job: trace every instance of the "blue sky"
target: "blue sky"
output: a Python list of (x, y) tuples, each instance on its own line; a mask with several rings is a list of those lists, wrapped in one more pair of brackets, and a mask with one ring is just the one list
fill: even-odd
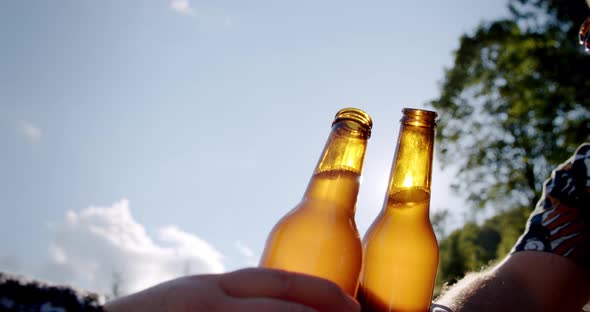
[[(229, 270), (255, 264), (270, 228), (300, 200), (329, 131), (333, 115), (342, 107), (353, 106), (367, 110), (374, 122), (357, 209), (357, 224), (362, 234), (381, 208), (403, 107), (424, 107), (424, 103), (436, 97), (445, 66), (449, 66), (460, 35), (484, 21), (507, 15), (505, 1), (296, 1), (118, 1), (69, 1), (0, 1), (0, 210), (0, 270), (8, 270), (104, 291), (108, 281), (99, 281), (100, 272), (133, 270), (130, 260), (134, 256), (156, 277), (128, 286), (132, 291), (178, 273), (174, 267), (186, 265), (191, 273)], [(446, 208), (461, 212), (461, 201), (447, 193), (451, 172), (442, 172), (436, 167), (431, 210)], [(129, 280), (146, 273), (137, 270)]]

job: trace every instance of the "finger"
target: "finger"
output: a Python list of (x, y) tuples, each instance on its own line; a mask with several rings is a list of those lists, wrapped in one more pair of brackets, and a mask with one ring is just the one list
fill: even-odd
[(360, 311), (358, 303), (344, 292), (335, 284), (331, 282), (320, 278), (302, 274), (278, 270), (259, 268), (251, 268), (232, 272), (221, 276), (220, 285), (228, 295), (235, 297), (266, 297), (299, 303), (315, 308), (320, 311)]
[(252, 312), (274, 312), (278, 311), (285, 312), (318, 312), (317, 310), (299, 303), (270, 298), (232, 298), (233, 300), (229, 301), (227, 305), (229, 311)]

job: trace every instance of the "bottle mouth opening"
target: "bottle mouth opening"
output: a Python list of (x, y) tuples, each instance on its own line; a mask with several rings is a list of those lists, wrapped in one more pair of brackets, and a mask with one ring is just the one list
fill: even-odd
[(436, 119), (438, 115), (436, 112), (427, 110), (410, 108), (402, 109), (403, 116), (400, 121), (402, 124), (423, 127), (436, 128)]
[(333, 125), (338, 122), (344, 120), (348, 120), (356, 122), (363, 126), (367, 130), (369, 135), (372, 127), (372, 120), (369, 114), (368, 114), (362, 110), (357, 108), (353, 108), (349, 107), (350, 108), (344, 108), (338, 111), (335, 116), (334, 121), (332, 124)]

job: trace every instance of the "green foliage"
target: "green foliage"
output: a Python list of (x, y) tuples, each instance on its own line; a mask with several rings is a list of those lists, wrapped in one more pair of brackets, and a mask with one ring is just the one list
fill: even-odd
[[(440, 116), (437, 134), (438, 152), (442, 165), (453, 165), (459, 169), (453, 188), (468, 199), (473, 211), (493, 206), (497, 215), (480, 224), (470, 223), (453, 232), (440, 242), (440, 262), (437, 280), (437, 291), (445, 283), (452, 284), (467, 272), (479, 270), (505, 257), (524, 230), (525, 222), (540, 194), (543, 182), (556, 165), (566, 160), (580, 143), (590, 139), (590, 57), (577, 43), (578, 27), (590, 12), (584, 1), (538, 0), (508, 0), (511, 16), (506, 19), (483, 23), (472, 32), (462, 36), (452, 67), (446, 70), (439, 97), (430, 103)], [(447, 215), (441, 215), (434, 221), (440, 225)]]
[(540, 194), (542, 183), (554, 166), (567, 158), (580, 143), (590, 139), (590, 79), (586, 78), (590, 70), (590, 58), (577, 43), (577, 27), (590, 12), (582, 0), (576, 5), (553, 0), (511, 0), (510, 5), (512, 14), (511, 18), (481, 24), (473, 33), (462, 36), (452, 67), (446, 70), (439, 97), (430, 103), (440, 116), (437, 134), (438, 152), (442, 165), (455, 165), (459, 171), (453, 188), (466, 197), (472, 208), (495, 207), (499, 212), (523, 206), (532, 207)]
[[(510, 18), (483, 23), (472, 32), (462, 36), (452, 67), (446, 70), (439, 97), (429, 103), (441, 116), (437, 133), (438, 152), (442, 165), (452, 165), (459, 169), (453, 188), (467, 199), (474, 211), (492, 206), (499, 213), (481, 224), (467, 223), (464, 227), (453, 232), (440, 242), (440, 262), (437, 280), (437, 291), (445, 283), (452, 284), (467, 272), (479, 270), (494, 263), (508, 254), (518, 237), (524, 230), (526, 220), (542, 189), (542, 183), (555, 165), (564, 161), (580, 143), (590, 140), (590, 71), (590, 58), (577, 43), (577, 28), (590, 13), (584, 1), (534, 0), (509, 0)], [(441, 226), (447, 217), (446, 213), (434, 217), (437, 233), (445, 233)]]
[(500, 239), (495, 247), (495, 252), (494, 259), (501, 259), (509, 253), (519, 236), (525, 231), (526, 221), (529, 217), (530, 211), (527, 207), (521, 207), (519, 208), (506, 211), (491, 218), (484, 222), (483, 226), (492, 229), (499, 234)]
[(474, 223), (468, 223), (462, 228), (454, 231), (440, 243), (440, 259), (436, 283), (438, 290), (445, 283), (451, 284), (463, 277), (466, 272), (473, 271), (478, 271), (508, 254), (515, 242), (524, 230), (525, 225), (529, 212), (528, 206), (503, 212), (487, 220), (481, 225)]
[(437, 237), (439, 240), (444, 237), (446, 236), (445, 229), (446, 231), (446, 223), (449, 216), (449, 210), (446, 209), (435, 212), (430, 218), (430, 220)]

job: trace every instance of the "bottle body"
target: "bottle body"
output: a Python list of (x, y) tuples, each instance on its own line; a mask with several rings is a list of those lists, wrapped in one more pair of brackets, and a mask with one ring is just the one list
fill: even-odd
[[(439, 247), (432, 226), (427, 215), (422, 212), (428, 208), (430, 194), (420, 189), (399, 192), (390, 196), (388, 200), (388, 206), (380, 216), (371, 226), (364, 237), (364, 254), (366, 261), (364, 270), (362, 274), (362, 285), (358, 295), (363, 307), (362, 311), (381, 312), (387, 311), (422, 312), (428, 311), (431, 303), (439, 257)], [(418, 199), (409, 202), (399, 203), (399, 197), (414, 196)]]
[[(354, 219), (354, 215), (345, 211), (352, 211), (354, 207), (347, 207), (345, 202), (311, 198), (302, 200), (294, 209), (277, 223), (271, 232), (260, 264), (265, 267), (281, 269), (318, 276), (332, 281), (352, 296), (356, 294), (362, 259), (362, 251), (361, 240)], [(346, 186), (338, 185), (339, 190), (345, 190), (349, 195), (358, 193), (359, 184), (358, 175), (350, 172), (326, 172), (314, 175), (312, 179), (312, 184), (322, 184), (326, 187), (330, 188), (329, 184), (346, 184)]]
[[(368, 229), (363, 241), (364, 260), (360, 283), (359, 298), (363, 312), (370, 312), (422, 312), (429, 311), (438, 263), (439, 251), (438, 244), (429, 217), (431, 171), (434, 133), (434, 119), (436, 115), (432, 112), (427, 112), (433, 123), (404, 123), (403, 119), (391, 173), (389, 185), (383, 208), (379, 215)], [(404, 109), (404, 113), (415, 113), (414, 109), (408, 112)]]
[(368, 126), (362, 122), (347, 119), (338, 121), (340, 111), (333, 125), (331, 134), (301, 202), (278, 222), (269, 234), (260, 263), (263, 267), (280, 269), (322, 277), (335, 283), (351, 296), (355, 296), (358, 288), (359, 278), (362, 262), (362, 244), (354, 219), (355, 209), (360, 183), (360, 179), (370, 127), (370, 118)]

